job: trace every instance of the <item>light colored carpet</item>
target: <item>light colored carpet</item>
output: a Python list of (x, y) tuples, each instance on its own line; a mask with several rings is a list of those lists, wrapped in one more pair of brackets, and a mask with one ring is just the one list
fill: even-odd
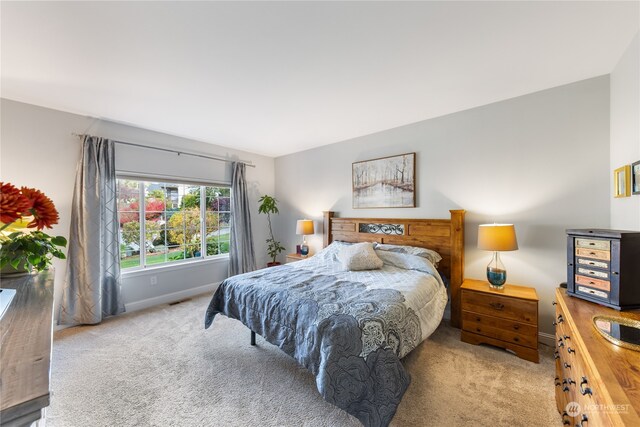
[[(203, 330), (203, 316), (210, 297), (206, 295), (172, 306), (166, 305), (113, 318), (97, 326), (71, 328), (55, 333), (52, 366), (52, 401), (47, 413), (47, 426), (359, 426), (358, 421), (322, 399), (316, 390), (314, 377), (277, 348), (258, 337), (258, 347), (249, 346), (249, 331), (240, 322), (219, 316), (209, 330)], [(404, 365), (413, 378), (391, 426), (547, 426), (560, 424), (554, 403), (553, 362), (549, 349), (543, 354), (540, 365), (527, 362), (498, 349), (461, 343), (458, 330), (442, 324), (433, 335), (404, 359)]]

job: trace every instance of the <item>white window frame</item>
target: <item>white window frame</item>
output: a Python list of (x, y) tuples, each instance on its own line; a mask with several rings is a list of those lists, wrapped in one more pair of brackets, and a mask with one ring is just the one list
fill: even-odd
[[(139, 262), (138, 266), (121, 269), (121, 274), (138, 273), (153, 269), (165, 269), (188, 264), (204, 263), (208, 261), (223, 260), (229, 258), (229, 252), (225, 253), (213, 255), (207, 255), (207, 249), (206, 234), (207, 230), (206, 217), (206, 187), (220, 187), (232, 189), (230, 183), (204, 182), (202, 180), (192, 181), (182, 179), (176, 180), (175, 177), (149, 176), (143, 175), (120, 174), (116, 173), (116, 180), (129, 180), (138, 182), (139, 186), (139, 206), (138, 210), (140, 229), (139, 245), (140, 249)], [(176, 183), (200, 187), (200, 250), (201, 256), (196, 258), (185, 258), (181, 260), (175, 260), (149, 265), (146, 264), (146, 231), (145, 192), (145, 183), (154, 182), (163, 184), (170, 183)], [(232, 214), (230, 205), (228, 211), (223, 211)]]

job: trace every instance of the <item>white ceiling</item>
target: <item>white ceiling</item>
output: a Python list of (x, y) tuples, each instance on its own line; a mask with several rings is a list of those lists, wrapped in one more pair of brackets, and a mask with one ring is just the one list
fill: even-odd
[(281, 2), (105, 2), (47, 3), (1, 2), (1, 96), (6, 98), (130, 124), (140, 127), (271, 156), (278, 156), (356, 137), (611, 72), (640, 26), (639, 2)]

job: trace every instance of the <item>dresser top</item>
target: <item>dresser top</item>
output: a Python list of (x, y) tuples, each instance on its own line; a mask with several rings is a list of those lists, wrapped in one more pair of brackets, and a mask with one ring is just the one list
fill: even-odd
[(505, 284), (502, 289), (495, 289), (490, 287), (489, 283), (485, 280), (481, 280), (465, 278), (461, 287), (463, 289), (495, 295), (529, 300), (538, 301), (538, 297), (535, 288), (524, 286), (509, 284)]
[(599, 237), (612, 238), (616, 238), (629, 237), (640, 238), (640, 231), (621, 230), (601, 229), (567, 229), (566, 232), (567, 234), (583, 236)]

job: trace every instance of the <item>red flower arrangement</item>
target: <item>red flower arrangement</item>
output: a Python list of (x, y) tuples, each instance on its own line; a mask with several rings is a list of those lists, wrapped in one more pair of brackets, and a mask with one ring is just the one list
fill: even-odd
[(62, 236), (52, 237), (42, 232), (43, 228), (49, 228), (58, 223), (59, 215), (52, 200), (39, 190), (32, 188), (23, 187), (19, 189), (10, 183), (0, 182), (0, 267), (4, 274), (7, 267), (12, 273), (21, 270), (28, 271), (33, 268), (38, 271), (42, 271), (50, 266), (53, 257), (64, 259), (64, 255), (58, 247), (65, 247), (68, 241)]
[(29, 228), (36, 228), (41, 231), (44, 228), (49, 228), (58, 223), (59, 215), (51, 199), (39, 190), (31, 188), (23, 187), (19, 190), (16, 187), (9, 183), (0, 182), (0, 220), (3, 224), (0, 230), (4, 229), (17, 220), (32, 216), (33, 220), (26, 226)]

